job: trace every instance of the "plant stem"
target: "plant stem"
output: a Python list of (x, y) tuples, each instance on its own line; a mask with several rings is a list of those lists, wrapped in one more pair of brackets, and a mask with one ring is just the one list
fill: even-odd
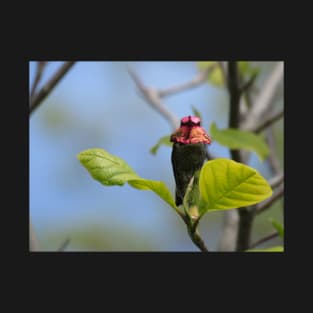
[(195, 227), (190, 223), (187, 224), (188, 233), (191, 239), (198, 248), (203, 252), (209, 252), (209, 251), (201, 237), (197, 229), (197, 227)]
[(55, 86), (74, 64), (76, 62), (70, 61), (66, 62), (64, 62), (57, 72), (53, 75), (49, 81), (44, 85), (38, 93), (34, 95), (35, 96), (31, 99), (30, 108), (30, 113), (32, 113), (47, 96), (48, 96)]

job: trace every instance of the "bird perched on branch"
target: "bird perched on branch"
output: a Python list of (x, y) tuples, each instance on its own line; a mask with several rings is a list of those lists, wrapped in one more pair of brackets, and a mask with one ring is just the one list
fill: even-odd
[(180, 127), (171, 135), (170, 140), (173, 144), (171, 159), (176, 185), (176, 197), (175, 201), (177, 206), (181, 205), (183, 202), (187, 187), (191, 179), (195, 174), (196, 171), (200, 170), (204, 162), (207, 158), (207, 145), (211, 143), (211, 139), (206, 132), (205, 129), (201, 127), (201, 121), (199, 117), (195, 116), (186, 116), (181, 119)]

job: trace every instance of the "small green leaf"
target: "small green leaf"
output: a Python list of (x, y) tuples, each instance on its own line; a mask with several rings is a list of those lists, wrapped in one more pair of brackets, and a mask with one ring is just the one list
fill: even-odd
[(283, 239), (284, 235), (284, 226), (280, 223), (272, 218), (269, 218), (269, 220), (273, 226), (278, 232), (281, 238), (282, 237)]
[(158, 144), (156, 144), (150, 149), (150, 153), (154, 155), (156, 154), (158, 149), (159, 149), (161, 145), (172, 146), (172, 142), (170, 142), (170, 137), (169, 135), (167, 136), (161, 137), (157, 143)]
[(198, 117), (202, 120), (202, 117), (200, 111), (198, 111), (193, 105), (192, 107), (192, 111), (194, 115)]
[(167, 187), (163, 182), (144, 179), (138, 176), (124, 160), (109, 153), (102, 149), (95, 148), (83, 151), (77, 156), (82, 165), (86, 168), (94, 179), (107, 186), (119, 185), (123, 185), (127, 182), (134, 188), (142, 190), (150, 190), (154, 192), (172, 207), (177, 210), (173, 197)]
[(259, 135), (254, 134), (254, 133), (231, 128), (219, 130), (216, 126), (216, 124), (212, 122), (210, 129), (210, 133), (213, 139), (218, 142), (218, 143), (231, 149), (243, 149), (255, 152), (258, 156), (261, 161), (262, 161), (267, 157), (269, 153), (269, 149), (263, 138)]
[(128, 180), (133, 179), (138, 179), (139, 177), (133, 170), (125, 161), (120, 158), (110, 154), (104, 150), (97, 148), (82, 151), (77, 157), (82, 164), (89, 172), (94, 179), (98, 181), (104, 185), (110, 186), (117, 185), (124, 185)]
[[(223, 74), (221, 69), (220, 66), (216, 66), (211, 72), (209, 75), (208, 80), (208, 82), (216, 86), (222, 86), (225, 84)], [(205, 69), (213, 66), (218, 63), (214, 61), (202, 61), (197, 63), (199, 69)]]
[(209, 161), (207, 161), (201, 169), (199, 182), (200, 194), (200, 214), (202, 215), (208, 211), (225, 210), (237, 208), (252, 205), (264, 200), (272, 195), (272, 189), (266, 180), (260, 175), (256, 169), (232, 160), (222, 158)]
[(251, 62), (245, 61), (239, 61), (238, 64), (238, 68), (240, 73), (244, 76), (250, 76), (256, 75), (260, 72), (260, 68), (252, 65)]
[(246, 250), (246, 252), (284, 252), (284, 247), (282, 246), (276, 246), (274, 247), (267, 248), (261, 249), (256, 249)]

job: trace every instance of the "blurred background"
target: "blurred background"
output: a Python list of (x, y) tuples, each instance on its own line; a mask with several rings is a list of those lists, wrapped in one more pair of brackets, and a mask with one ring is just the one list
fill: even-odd
[[(162, 137), (173, 132), (168, 122), (145, 101), (139, 93), (135, 84), (127, 71), (127, 66), (131, 66), (148, 86), (162, 89), (191, 80), (198, 72), (197, 62), (76, 62), (74, 65), (32, 115), (29, 122), (30, 150), (30, 218), (42, 251), (56, 251), (66, 239), (71, 239), (65, 251), (199, 251), (187, 234), (185, 225), (173, 209), (156, 196), (153, 192), (136, 190), (127, 185), (123, 186), (106, 187), (91, 178), (90, 174), (80, 164), (76, 156), (81, 151), (90, 148), (102, 148), (123, 159), (143, 178), (165, 181), (174, 196), (175, 184), (170, 160), (171, 148), (162, 145), (155, 156), (148, 151)], [(168, 97), (164, 99), (165, 106), (179, 119), (189, 114), (193, 115), (192, 106), (202, 113), (202, 126), (208, 130), (213, 121), (219, 128), (228, 127), (229, 98), (226, 88), (214, 86), (208, 83)], [(223, 212), (213, 212), (204, 216), (200, 223), (199, 229), (210, 250), (216, 250), (221, 232)], [(254, 220), (252, 239), (257, 239), (271, 232), (273, 228), (267, 218), (272, 217), (283, 223), (282, 199)], [(283, 119), (273, 125), (280, 168), (283, 168)], [(276, 62), (251, 62), (261, 70), (255, 85), (260, 86), (273, 68)], [(265, 178), (271, 178), (268, 162), (261, 162), (253, 152), (249, 164), (258, 169)], [(52, 76), (62, 62), (48, 62), (39, 88)], [(230, 157), (228, 149), (213, 142), (208, 149), (217, 157)], [(31, 89), (36, 70), (36, 62), (29, 62), (29, 89)], [(282, 87), (272, 104), (276, 107), (283, 107), (283, 93)], [(282, 243), (281, 238), (276, 238), (259, 247), (271, 246)]]

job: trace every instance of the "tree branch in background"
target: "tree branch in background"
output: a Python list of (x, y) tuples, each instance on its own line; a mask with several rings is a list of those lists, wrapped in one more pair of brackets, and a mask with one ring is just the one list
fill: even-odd
[(270, 126), (284, 116), (284, 110), (282, 110), (274, 114), (267, 119), (262, 123), (256, 127), (250, 130), (256, 133), (260, 133), (261, 132), (265, 129)]
[(159, 94), (159, 93), (156, 89), (149, 87), (145, 86), (135, 71), (130, 67), (128, 67), (128, 71), (130, 75), (146, 100), (153, 108), (157, 111), (169, 122), (172, 127), (173, 131), (174, 130), (179, 127), (179, 120), (169, 111), (167, 109), (161, 101)]
[[(240, 118), (240, 98), (241, 94), (239, 84), (238, 69), (237, 62), (228, 62), (228, 75), (226, 74), (223, 62), (219, 62), (219, 64), (222, 69), (225, 81), (227, 84), (230, 100), (229, 127), (234, 128), (239, 128)], [(224, 212), (223, 218), (222, 235), (219, 244), (219, 251), (234, 251), (236, 244), (236, 238), (238, 231), (238, 226), (239, 218), (237, 210), (232, 210)], [(239, 150), (231, 150), (232, 159), (236, 161), (241, 162), (241, 156)]]
[(278, 62), (261, 89), (261, 91), (253, 106), (247, 115), (245, 120), (242, 125), (241, 129), (247, 130), (252, 129), (258, 122), (262, 117), (269, 107), (275, 94), (276, 90), (283, 78), (284, 70), (284, 62)]
[(62, 244), (58, 249), (57, 251), (61, 252), (65, 250), (68, 245), (70, 241), (70, 238), (66, 238), (64, 242)]
[(256, 205), (256, 214), (259, 214), (263, 212), (272, 206), (273, 203), (281, 198), (284, 194), (284, 187), (282, 184), (273, 194), (270, 198), (266, 200), (261, 203)]
[(254, 248), (259, 245), (265, 242), (278, 236), (279, 236), (279, 233), (276, 231), (258, 240), (252, 244), (251, 243), (250, 249)]
[(206, 82), (207, 82), (208, 76), (211, 72), (213, 69), (217, 67), (217, 64), (213, 64), (213, 65), (205, 69), (200, 71), (193, 79), (187, 82), (158, 91), (158, 94), (160, 98), (164, 97), (177, 93), (196, 87)]
[(236, 235), (238, 231), (239, 218), (238, 211), (236, 210), (229, 210), (224, 212), (223, 216), (222, 233), (221, 238), (219, 242), (218, 249), (220, 251), (234, 251), (236, 246)]
[(64, 62), (59, 69), (51, 78), (41, 89), (37, 94), (35, 94), (30, 103), (30, 113), (32, 113), (47, 96), (48, 96), (55, 86), (64, 76), (68, 71), (74, 64), (76, 62), (70, 61), (66, 62)]
[(269, 182), (269, 183), (272, 188), (276, 188), (277, 187), (284, 182), (284, 175), (281, 173), (278, 174), (270, 179)]
[(47, 63), (48, 62), (44, 62), (40, 61), (41, 62), (37, 62), (37, 65), (35, 77), (31, 90), (30, 97), (30, 102), (31, 102), (33, 98), (37, 87), (40, 81), (44, 70)]
[(279, 160), (277, 156), (276, 147), (276, 142), (272, 127), (270, 127), (267, 131), (266, 137), (266, 141), (270, 149), (270, 153), (268, 157), (268, 163), (272, 172), (272, 173), (276, 174), (280, 172), (281, 172), (281, 168)]

